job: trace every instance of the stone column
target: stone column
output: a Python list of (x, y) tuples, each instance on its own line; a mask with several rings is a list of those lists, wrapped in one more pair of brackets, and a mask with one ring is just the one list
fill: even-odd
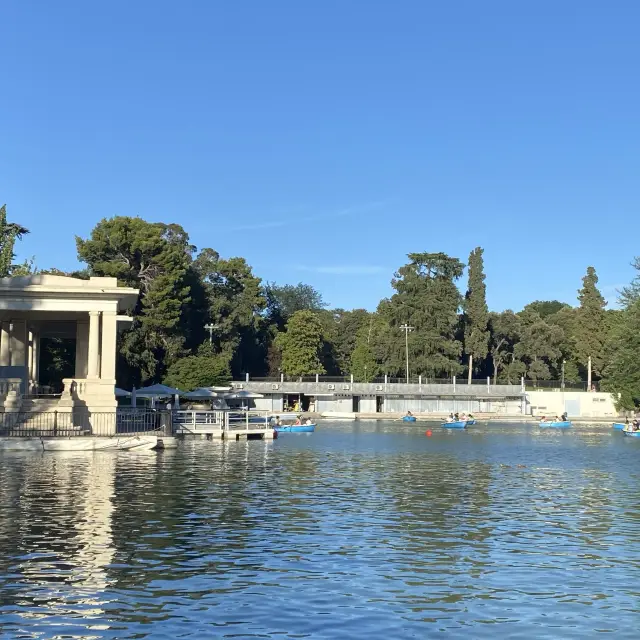
[(100, 378), (106, 380), (115, 380), (116, 350), (117, 324), (116, 311), (104, 311), (102, 315), (101, 357), (101, 371)]
[(96, 379), (99, 378), (99, 351), (100, 339), (100, 311), (89, 311), (89, 329), (88, 352), (88, 372), (87, 377)]
[(82, 379), (86, 379), (88, 375), (88, 358), (89, 336), (89, 321), (77, 321), (76, 330), (76, 350), (75, 373), (75, 378)]
[(27, 368), (27, 393), (31, 393), (33, 386), (33, 345), (34, 335), (31, 330), (27, 330), (27, 360), (26, 364)]
[(11, 341), (11, 366), (26, 366), (27, 346), (27, 337), (26, 324), (24, 320), (16, 320), (12, 322)]
[(39, 385), (39, 369), (40, 347), (40, 337), (39, 333), (33, 333), (33, 380), (37, 387)]
[(0, 335), (0, 366), (8, 366), (11, 364), (10, 349), (10, 322), (1, 322)]

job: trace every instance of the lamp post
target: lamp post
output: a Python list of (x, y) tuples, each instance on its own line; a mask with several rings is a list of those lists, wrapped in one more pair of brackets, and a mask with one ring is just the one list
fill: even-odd
[(406, 323), (398, 327), (405, 332), (405, 342), (406, 364), (406, 379), (407, 385), (409, 382), (409, 365), (408, 342), (408, 333), (414, 329), (414, 327), (410, 326)]
[(566, 360), (563, 359), (562, 363), (561, 372), (561, 388), (564, 389), (565, 387), (565, 368)]
[(218, 325), (214, 325), (210, 323), (205, 325), (204, 324), (204, 329), (208, 331), (209, 333), (209, 343), (212, 344), (212, 335), (214, 330), (219, 328)]

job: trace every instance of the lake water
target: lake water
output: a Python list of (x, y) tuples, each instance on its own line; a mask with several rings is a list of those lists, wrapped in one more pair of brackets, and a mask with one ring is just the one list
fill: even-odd
[(45, 639), (158, 638), (311, 638), (388, 639), (441, 637), (454, 638), (589, 638), (608, 632), (617, 637), (636, 638), (640, 632), (640, 442), (605, 427), (581, 427), (565, 432), (522, 425), (484, 424), (464, 432), (447, 432), (432, 424), (433, 437), (425, 437), (425, 426), (365, 421), (322, 424), (316, 434), (282, 434), (276, 442), (190, 442), (165, 453), (0, 454), (0, 637)]

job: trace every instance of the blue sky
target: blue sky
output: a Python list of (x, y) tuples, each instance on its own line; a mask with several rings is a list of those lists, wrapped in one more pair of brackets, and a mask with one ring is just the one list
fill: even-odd
[(0, 6), (3, 57), (0, 67), (0, 201), (8, 204), (9, 217), (32, 230), (19, 247), (20, 257), (35, 256), (38, 266), (75, 267), (74, 233), (85, 237), (100, 218), (127, 214), (184, 225), (197, 247), (211, 246), (225, 256), (243, 255), (264, 280), (313, 283), (333, 306), (373, 308), (390, 290), (390, 278), (409, 252), (443, 251), (465, 260), (473, 247), (484, 246), (489, 305), (492, 309), (519, 308), (533, 299), (560, 299), (573, 303), (587, 265), (596, 266), (604, 294), (613, 299), (616, 288), (632, 278), (631, 258), (640, 252), (638, 157), (640, 90), (638, 85), (640, 2), (620, 0), (612, 4), (593, 0), (539, 1), (317, 0), (86, 1), (4, 0)]

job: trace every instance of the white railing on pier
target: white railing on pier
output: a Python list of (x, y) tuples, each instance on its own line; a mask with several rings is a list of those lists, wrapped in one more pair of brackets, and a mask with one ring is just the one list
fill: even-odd
[(188, 410), (180, 410), (173, 413), (174, 430), (182, 432), (201, 433), (210, 433), (217, 430), (224, 431), (259, 431), (273, 428), (270, 419), (270, 412), (253, 410), (247, 411), (235, 410), (202, 411)]
[(240, 431), (244, 430), (249, 431), (267, 430), (273, 428), (271, 421), (271, 412), (262, 410), (252, 410), (234, 411), (232, 410), (224, 413), (228, 413), (226, 430), (235, 431)]
[(204, 431), (210, 431), (214, 429), (224, 430), (227, 420), (226, 411), (180, 411), (173, 412), (173, 419), (174, 429), (193, 432)]

